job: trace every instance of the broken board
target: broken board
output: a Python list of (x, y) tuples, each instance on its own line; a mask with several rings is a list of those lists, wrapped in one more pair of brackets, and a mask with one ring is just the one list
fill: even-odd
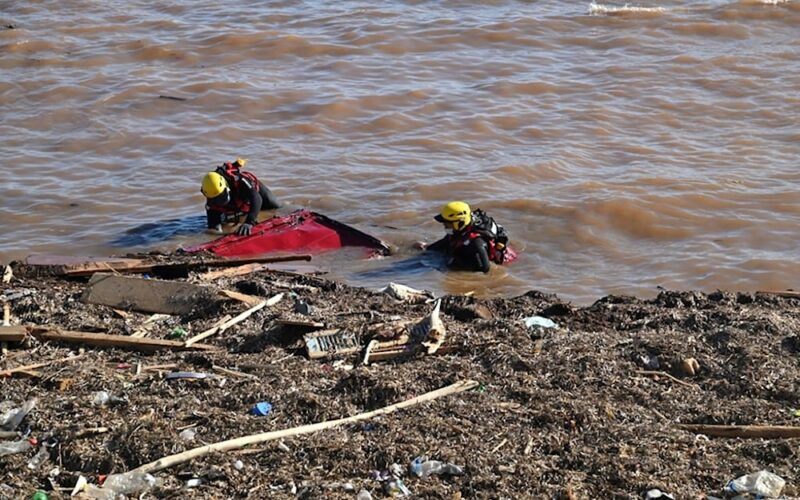
[(205, 307), (218, 300), (213, 292), (208, 288), (184, 282), (168, 281), (121, 276), (105, 273), (97, 273), (92, 276), (82, 298), (83, 302), (109, 306), (119, 309), (178, 315), (188, 314), (197, 307)]
[(305, 335), (304, 338), (309, 358), (312, 359), (318, 359), (336, 355), (358, 352), (361, 348), (359, 341), (355, 334), (337, 329), (325, 330)]

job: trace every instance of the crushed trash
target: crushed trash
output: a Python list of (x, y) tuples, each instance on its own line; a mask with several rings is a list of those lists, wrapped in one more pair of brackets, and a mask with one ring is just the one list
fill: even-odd
[(532, 316), (524, 318), (524, 322), (525, 326), (529, 329), (536, 328), (549, 329), (553, 328), (557, 328), (557, 324), (553, 321), (551, 319), (540, 316)]
[(656, 488), (657, 489), (651, 489), (646, 492), (645, 500), (676, 500), (673, 496), (662, 491)]
[(384, 492), (392, 497), (403, 497), (412, 495), (411, 489), (410, 491), (401, 479), (397, 478), (384, 483)]
[(190, 428), (189, 429), (185, 429), (179, 433), (179, 438), (183, 441), (190, 442), (194, 440), (196, 436), (196, 432), (194, 429)]
[(135, 470), (125, 473), (108, 475), (100, 490), (106, 494), (108, 499), (113, 499), (120, 494), (125, 495), (139, 495), (157, 486), (159, 482), (155, 477), (150, 474), (140, 471)]
[(272, 405), (268, 402), (259, 402), (252, 407), (249, 413), (256, 416), (266, 416), (270, 413), (272, 409)]
[(725, 487), (726, 493), (739, 494), (751, 494), (767, 498), (778, 498), (786, 483), (784, 479), (775, 474), (765, 470), (762, 470), (757, 472), (745, 475), (730, 481)]
[(0, 456), (11, 455), (19, 453), (25, 452), (33, 448), (33, 443), (28, 439), (20, 439), (22, 440), (12, 441), (0, 442)]
[(24, 403), (20, 408), (13, 408), (14, 402), (6, 401), (0, 404), (0, 409), (3, 413), (0, 416), (0, 429), (6, 431), (14, 431), (37, 404), (37, 398), (32, 398)]
[(363, 489), (358, 492), (358, 493), (356, 497), (356, 500), (373, 500), (373, 498), (370, 492), (364, 489)]
[(428, 460), (423, 457), (416, 457), (411, 463), (409, 469), (416, 476), (424, 479), (434, 475), (463, 475), (463, 469), (460, 467), (453, 464), (434, 460)]
[(395, 299), (402, 302), (417, 303), (422, 303), (431, 301), (435, 296), (429, 291), (415, 289), (398, 283), (390, 282), (387, 286), (377, 291), (386, 294)]

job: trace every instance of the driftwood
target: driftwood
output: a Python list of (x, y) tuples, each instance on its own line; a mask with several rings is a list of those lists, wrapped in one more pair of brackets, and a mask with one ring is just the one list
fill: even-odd
[(467, 380), (458, 382), (451, 385), (396, 404), (379, 409), (335, 420), (305, 425), (288, 429), (257, 434), (233, 439), (199, 447), (180, 453), (168, 456), (147, 464), (143, 465), (134, 470), (150, 473), (188, 462), (196, 458), (216, 452), (223, 452), (238, 449), (248, 445), (266, 442), (293, 436), (307, 434), (347, 424), (370, 419), (380, 415), (384, 415), (405, 408), (453, 394), (464, 392), (477, 386), (479, 382)]
[(771, 439), (800, 438), (800, 426), (751, 425), (717, 425), (695, 424), (680, 424), (678, 428), (699, 434), (716, 437), (743, 438), (758, 438)]
[(4, 370), (0, 371), (0, 377), (9, 377), (17, 373), (24, 374), (30, 376), (39, 376), (38, 372), (35, 372), (36, 369), (80, 359), (84, 355), (80, 354), (75, 356), (53, 360)]
[(34, 327), (29, 330), (31, 335), (43, 341), (49, 341), (106, 347), (124, 348), (148, 352), (160, 350), (209, 350), (216, 349), (215, 345), (199, 344), (188, 346), (183, 342), (161, 339), (140, 338), (123, 335), (115, 335), (96, 333), (56, 330), (39, 327)]
[(284, 294), (280, 293), (267, 300), (263, 301), (224, 323), (216, 325), (210, 329), (203, 332), (187, 340), (184, 344), (188, 347), (199, 341), (216, 334), (224, 332), (225, 330), (234, 325), (239, 323), (250, 316), (254, 313), (266, 306), (270, 306), (275, 304), (282, 299), (283, 295)]

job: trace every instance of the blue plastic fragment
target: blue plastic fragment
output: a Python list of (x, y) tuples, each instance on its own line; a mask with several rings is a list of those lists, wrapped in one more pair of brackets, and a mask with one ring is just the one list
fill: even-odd
[(250, 414), (257, 416), (265, 416), (269, 414), (272, 409), (272, 405), (267, 402), (259, 402), (250, 410)]

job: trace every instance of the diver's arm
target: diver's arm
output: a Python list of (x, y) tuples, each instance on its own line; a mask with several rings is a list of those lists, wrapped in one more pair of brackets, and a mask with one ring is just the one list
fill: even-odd
[(488, 243), (482, 238), (478, 237), (471, 240), (470, 245), (470, 250), (473, 251), (474, 263), (474, 270), (483, 272), (484, 273), (488, 273), (491, 267), (488, 252)]
[(439, 252), (446, 252), (448, 245), (448, 238), (446, 235), (445, 237), (431, 244), (424, 247), (424, 250), (428, 251), (427, 250)]

